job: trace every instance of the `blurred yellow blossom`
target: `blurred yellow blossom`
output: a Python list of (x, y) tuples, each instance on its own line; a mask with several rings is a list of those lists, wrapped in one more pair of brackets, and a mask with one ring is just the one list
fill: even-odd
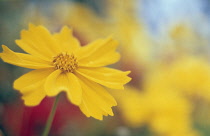
[(84, 36), (83, 38), (87, 41), (91, 41), (96, 38), (112, 33), (113, 35), (119, 42), (122, 45), (121, 48), (126, 57), (123, 59), (129, 59), (137, 54), (140, 58), (142, 63), (147, 63), (151, 61), (152, 54), (151, 49), (152, 41), (147, 32), (144, 25), (137, 20), (133, 10), (132, 12), (131, 9), (134, 9), (135, 4), (135, 0), (129, 1), (120, 1), (107, 1), (107, 4), (110, 5), (106, 10), (107, 11), (105, 15), (101, 17), (95, 12), (86, 6), (81, 4), (75, 4), (75, 6), (70, 8), (70, 12), (69, 17), (68, 24), (76, 30), (80, 35)]
[(185, 93), (186, 95), (195, 96), (199, 96), (204, 98), (208, 100), (210, 100), (210, 65), (206, 59), (202, 57), (201, 57), (185, 56), (187, 57), (182, 57), (174, 61), (167, 65), (163, 65), (155, 66), (155, 70), (151, 72), (149, 77), (147, 77), (148, 80), (145, 86), (152, 88), (160, 88), (164, 86), (166, 86), (174, 89), (177, 91), (181, 91)]
[(29, 106), (34, 106), (39, 104), (45, 96), (56, 96), (62, 91), (66, 92), (68, 99), (74, 104), (80, 107), (81, 111), (88, 117), (92, 116), (97, 119), (102, 120), (104, 115), (113, 115), (111, 107), (116, 105), (116, 100), (100, 85), (115, 89), (123, 89), (124, 84), (130, 81), (130, 79), (127, 75), (131, 72), (124, 72), (103, 66), (112, 64), (118, 61), (121, 55), (115, 51), (118, 45), (118, 42), (109, 37), (105, 39), (100, 39), (93, 42), (84, 47), (80, 46), (79, 42), (72, 34), (72, 30), (67, 27), (63, 27), (59, 33), (51, 34), (44, 26), (35, 26), (31, 24), (29, 26), (29, 30), (25, 30), (21, 31), (21, 39), (16, 41), (17, 45), (29, 54), (17, 53), (14, 52), (4, 45), (2, 45), (3, 51), (0, 55), (3, 60), (8, 63), (19, 66), (32, 69), (36, 69), (18, 78), (14, 83), (14, 88), (20, 91), (25, 104)]
[(138, 127), (141, 125), (142, 125), (150, 119), (150, 116), (151, 106), (146, 97), (146, 94), (143, 93), (138, 91), (138, 90), (133, 87), (127, 86), (123, 92), (122, 93), (116, 92), (111, 92), (115, 97), (118, 101), (118, 108), (122, 111), (120, 112), (127, 125), (134, 127)]
[(167, 88), (158, 88), (154, 90), (146, 90), (140, 91), (132, 87), (127, 87), (123, 95), (119, 93), (114, 93), (119, 102), (118, 107), (123, 118), (126, 124), (135, 127), (139, 127), (147, 124), (152, 131), (159, 135), (164, 136), (175, 136), (176, 134), (182, 136), (182, 135), (191, 136), (196, 136), (197, 132), (193, 130), (192, 126), (191, 117), (192, 108), (189, 102), (185, 98), (175, 91), (171, 90), (167, 90)]

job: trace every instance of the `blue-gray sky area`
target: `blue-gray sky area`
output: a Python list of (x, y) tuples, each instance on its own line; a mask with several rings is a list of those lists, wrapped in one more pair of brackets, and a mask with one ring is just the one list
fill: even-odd
[(194, 27), (199, 31), (200, 31), (206, 35), (210, 35), (209, 23), (210, 7), (210, 1), (208, 0), (139, 0), (139, 7), (140, 5), (139, 12), (140, 18), (144, 23), (148, 24), (150, 29), (154, 34), (156, 33), (163, 32), (169, 27), (174, 25), (178, 23), (186, 23)]

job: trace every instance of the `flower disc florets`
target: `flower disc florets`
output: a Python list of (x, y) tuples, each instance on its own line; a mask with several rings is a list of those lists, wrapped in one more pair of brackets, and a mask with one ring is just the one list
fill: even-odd
[(72, 72), (70, 73), (74, 72), (74, 70), (78, 67), (78, 63), (77, 59), (73, 54), (69, 55), (68, 53), (62, 53), (58, 54), (58, 55), (54, 57), (53, 62), (54, 67), (55, 65), (55, 69), (59, 69), (64, 72)]

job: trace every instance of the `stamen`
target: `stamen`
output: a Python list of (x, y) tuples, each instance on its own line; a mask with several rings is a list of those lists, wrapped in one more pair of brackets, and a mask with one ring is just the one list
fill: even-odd
[(75, 70), (78, 66), (77, 58), (72, 54), (70, 55), (67, 53), (62, 53), (58, 54), (58, 55), (54, 57), (53, 62), (53, 66), (54, 64), (55, 69), (59, 69), (64, 72), (71, 72), (71, 73), (75, 71)]

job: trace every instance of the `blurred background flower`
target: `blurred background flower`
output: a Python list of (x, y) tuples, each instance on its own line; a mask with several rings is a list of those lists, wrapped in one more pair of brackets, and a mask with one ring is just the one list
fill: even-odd
[[(53, 32), (58, 32), (64, 24), (74, 29), (74, 34), (80, 41), (82, 45), (92, 41), (98, 38), (104, 38), (111, 35), (120, 42), (119, 52), (121, 53), (121, 60), (117, 64), (109, 66), (123, 70), (131, 70), (132, 81), (123, 91), (119, 90), (112, 90), (113, 94), (117, 98), (118, 106), (113, 108), (115, 116), (111, 117), (105, 117), (103, 121), (94, 120), (93, 118), (85, 118), (79, 109), (73, 105), (69, 103), (64, 93), (62, 94), (51, 130), (50, 135), (55, 136), (137, 136), (205, 136), (210, 136), (209, 128), (210, 124), (209, 116), (210, 110), (210, 48), (209, 44), (210, 28), (209, 11), (210, 0), (134, 0), (72, 0), (50, 1), (20, 1), (0, 0), (0, 43), (5, 44), (14, 51), (24, 52), (16, 46), (14, 40), (19, 39), (19, 31), (27, 28), (29, 23), (44, 25)], [(25, 107), (19, 93), (12, 88), (13, 81), (28, 71), (28, 70), (10, 65), (0, 61), (0, 135), (17, 136), (37, 136), (42, 133), (46, 119), (50, 111), (54, 98), (45, 98), (40, 105), (35, 107)]]

